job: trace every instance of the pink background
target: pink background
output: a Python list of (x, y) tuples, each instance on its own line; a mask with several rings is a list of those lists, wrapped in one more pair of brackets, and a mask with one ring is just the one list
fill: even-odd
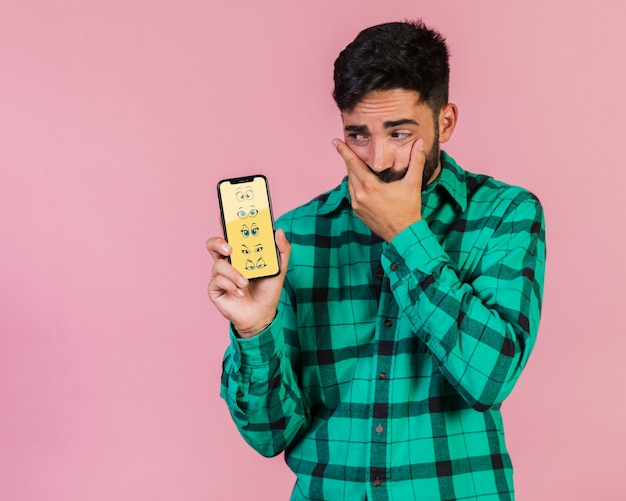
[(624, 500), (624, 322), (624, 213), (617, 192), (623, 191), (626, 40), (622, 2), (542, 2), (318, 0), (314, 2), (159, 0), (147, 1), (1, 0), (0, 13), (0, 499), (11, 501), (210, 500), (287, 500), (294, 479), (281, 459), (261, 459), (240, 439), (218, 394), (222, 354), (227, 342), (226, 325), (205, 296), (211, 262), (203, 246), (207, 237), (220, 233), (214, 184), (223, 177), (261, 172), (268, 175), (278, 215), (337, 184), (345, 170), (329, 141), (341, 133), (339, 117), (330, 96), (332, 63), (340, 50), (365, 26), (420, 15), (447, 35), (453, 56), (451, 100), (460, 107), (460, 124), (447, 149), (464, 167), (531, 188), (544, 202), (548, 229), (548, 265), (543, 320), (535, 352), (516, 390), (503, 406), (520, 500)]

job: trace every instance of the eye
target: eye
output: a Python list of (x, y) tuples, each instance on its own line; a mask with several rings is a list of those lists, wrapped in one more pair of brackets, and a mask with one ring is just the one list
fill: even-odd
[(246, 200), (252, 200), (254, 197), (254, 192), (250, 189), (249, 189), (245, 192), (245, 196)]
[(241, 219), (245, 219), (247, 216), (247, 214), (243, 208), (244, 207), (239, 208), (239, 209), (237, 213), (237, 217)]
[(247, 239), (250, 235), (250, 229), (246, 226), (248, 225), (244, 225), (241, 229), (242, 236)]
[(252, 207), (248, 213), (249, 218), (250, 217), (254, 217), (258, 214), (258, 210), (256, 208)]
[(261, 244), (259, 244), (255, 246), (254, 251), (255, 253), (259, 253), (263, 251), (263, 245)]
[(242, 244), (242, 247), (241, 252), (244, 254), (250, 254), (251, 252), (249, 248), (244, 244)]
[(356, 132), (352, 132), (347, 135), (348, 139), (352, 142), (358, 145), (365, 144), (369, 138), (369, 136), (365, 134)]
[(255, 268), (255, 267), (254, 263), (250, 260), (246, 260), (245, 267), (245, 269), (250, 270), (254, 270)]
[(260, 230), (256, 224), (253, 224), (250, 231), (253, 237), (254, 235), (254, 237), (258, 236)]
[(411, 134), (410, 132), (402, 131), (393, 131), (391, 135), (392, 138), (397, 139), (403, 140), (408, 138), (412, 135)]
[(245, 194), (242, 190), (238, 190), (237, 192), (236, 190), (236, 197), (238, 201), (243, 202), (245, 199)]
[(264, 259), (260, 257), (256, 264), (256, 267), (260, 269), (266, 267), (266, 263)]

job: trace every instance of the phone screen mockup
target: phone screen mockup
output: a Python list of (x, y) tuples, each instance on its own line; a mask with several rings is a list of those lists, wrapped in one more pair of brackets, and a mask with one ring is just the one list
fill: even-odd
[(230, 258), (230, 263), (248, 279), (254, 279), (274, 276), (280, 273), (279, 254), (275, 244), (273, 217), (267, 179), (262, 174), (247, 177), (235, 178), (223, 180), (218, 183), (218, 195), (225, 238), (233, 249)]

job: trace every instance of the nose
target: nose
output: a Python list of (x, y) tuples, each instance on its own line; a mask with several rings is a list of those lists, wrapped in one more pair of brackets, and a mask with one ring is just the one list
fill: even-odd
[(389, 168), (393, 168), (394, 158), (392, 147), (383, 140), (376, 141), (371, 141), (369, 156), (367, 163), (370, 168), (375, 172), (381, 172)]

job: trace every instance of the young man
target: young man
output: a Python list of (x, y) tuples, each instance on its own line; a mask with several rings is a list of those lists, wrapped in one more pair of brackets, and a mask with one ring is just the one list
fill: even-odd
[(512, 466), (505, 444), (500, 405), (516, 383), (534, 345), (539, 321), (545, 257), (543, 212), (538, 201), (530, 192), (464, 170), (438, 146), (450, 138), (457, 122), (457, 107), (448, 102), (448, 51), (443, 37), (420, 22), (384, 24), (363, 30), (335, 61), (335, 99), (341, 112), (345, 134), (332, 142), (346, 164), (348, 175), (341, 185), (280, 218), (276, 238), (284, 270), (278, 277), (248, 282), (226, 261), (231, 249), (222, 238), (211, 238), (206, 245), (215, 261), (208, 293), (218, 309), (232, 324), (231, 343), (225, 355), (222, 394), (243, 437), (263, 455), (272, 456), (284, 451), (287, 462), (298, 478), (291, 499), (340, 500), (498, 500), (513, 499)]

